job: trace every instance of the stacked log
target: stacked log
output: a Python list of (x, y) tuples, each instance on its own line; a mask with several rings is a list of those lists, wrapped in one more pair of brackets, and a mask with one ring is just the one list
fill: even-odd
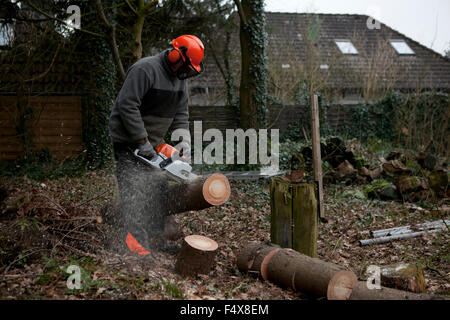
[[(369, 167), (363, 158), (357, 158), (353, 153), (351, 144), (347, 147), (342, 139), (335, 137), (328, 137), (325, 142), (320, 144), (322, 160), (328, 162), (332, 167), (323, 177), (324, 184), (333, 184), (337, 182), (343, 182), (347, 185), (354, 184), (367, 184), (382, 177), (394, 183), (396, 189), (390, 188), (379, 197), (383, 200), (397, 200), (397, 193), (405, 200), (412, 202), (427, 200), (434, 196), (441, 198), (450, 197), (450, 190), (448, 180), (448, 173), (445, 163), (439, 164), (438, 158), (427, 151), (421, 151), (416, 155), (406, 154), (405, 152), (396, 150), (391, 152), (386, 158), (379, 159), (383, 164), (380, 166)], [(307, 170), (311, 169), (312, 157), (312, 150), (310, 146), (305, 146), (297, 156), (303, 158), (304, 168)]]

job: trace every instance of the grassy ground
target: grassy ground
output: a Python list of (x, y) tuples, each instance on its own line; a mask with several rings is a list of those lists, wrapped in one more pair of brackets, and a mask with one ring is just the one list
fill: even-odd
[[(154, 253), (157, 259), (152, 263), (141, 262), (134, 258), (121, 255), (111, 248), (108, 239), (112, 232), (110, 227), (100, 220), (103, 208), (116, 198), (116, 186), (114, 176), (107, 172), (89, 172), (81, 177), (63, 178), (37, 182), (26, 178), (10, 178), (3, 183), (9, 194), (1, 206), (0, 223), (0, 298), (5, 299), (307, 299), (300, 294), (239, 273), (235, 263), (237, 251), (248, 242), (270, 240), (270, 213), (268, 181), (240, 183), (232, 182), (232, 197), (225, 205), (196, 212), (187, 212), (175, 216), (183, 228), (184, 235), (201, 234), (215, 239), (219, 245), (215, 269), (209, 274), (190, 279), (184, 279), (174, 273), (175, 256), (158, 252)], [(411, 210), (405, 203), (361, 199), (346, 190), (363, 190), (360, 186), (332, 185), (325, 188), (325, 207), (329, 222), (319, 226), (319, 258), (348, 267), (361, 277), (368, 264), (383, 265), (399, 262), (417, 262), (424, 268), (429, 293), (450, 295), (450, 232), (446, 232), (360, 248), (358, 240), (370, 237), (368, 231), (435, 220), (439, 218), (428, 211)], [(68, 265), (77, 265), (82, 269), (81, 289), (67, 289)]]

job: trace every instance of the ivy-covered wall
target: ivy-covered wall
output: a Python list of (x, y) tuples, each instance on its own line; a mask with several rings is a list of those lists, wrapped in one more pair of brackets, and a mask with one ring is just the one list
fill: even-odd
[[(450, 130), (448, 121), (450, 117), (450, 100), (448, 94), (436, 92), (427, 92), (415, 94), (402, 93), (395, 91), (373, 103), (366, 103), (354, 105), (328, 105), (324, 103), (320, 103), (321, 136), (340, 135), (346, 138), (356, 138), (363, 142), (373, 139), (378, 139), (400, 147), (416, 150), (425, 147), (430, 151), (436, 154), (448, 156), (450, 144), (449, 142)], [(290, 124), (287, 131), (283, 134), (282, 139), (288, 139), (293, 141), (302, 140), (310, 131), (310, 121), (308, 109), (303, 102), (299, 107), (303, 115), (297, 120)]]
[(373, 104), (364, 104), (358, 105), (353, 108), (353, 125), (346, 130), (352, 133), (362, 140), (366, 140), (371, 137), (375, 137), (390, 142), (412, 149), (417, 149), (421, 147), (429, 147), (429, 150), (437, 154), (448, 155), (450, 130), (448, 120), (450, 116), (450, 100), (448, 94), (436, 92), (426, 92), (415, 94), (406, 94), (395, 91)]

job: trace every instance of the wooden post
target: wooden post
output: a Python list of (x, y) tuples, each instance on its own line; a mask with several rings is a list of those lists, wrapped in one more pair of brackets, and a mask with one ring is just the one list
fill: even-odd
[(271, 205), (271, 242), (285, 248), (292, 248), (292, 201), (291, 184), (283, 180), (279, 177), (275, 177), (271, 179), (270, 187)]
[(317, 242), (318, 232), (317, 203), (314, 184), (288, 182), (284, 177), (274, 177), (271, 181), (270, 189), (271, 197), (271, 242), (279, 245), (284, 248), (291, 248), (295, 250), (311, 257), (317, 257)]
[(311, 117), (312, 143), (313, 158), (314, 178), (316, 185), (317, 191), (318, 205), (318, 209), (319, 213), (318, 216), (321, 220), (325, 219), (323, 204), (323, 187), (322, 170), (322, 166), (320, 146), (320, 132), (319, 113), (319, 109), (318, 96), (314, 94), (310, 98), (311, 104), (311, 109), (310, 107)]
[(292, 185), (293, 195), (293, 239), (292, 248), (297, 251), (311, 257), (316, 258), (317, 256), (318, 221), (318, 205), (315, 193), (315, 186), (312, 184), (300, 183)]

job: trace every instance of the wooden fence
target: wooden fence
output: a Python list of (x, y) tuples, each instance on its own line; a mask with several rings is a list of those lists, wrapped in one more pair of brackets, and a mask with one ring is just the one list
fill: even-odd
[(38, 152), (44, 148), (48, 148), (53, 158), (60, 160), (77, 156), (83, 150), (82, 139), (82, 120), (81, 97), (74, 96), (30, 97), (25, 105), (31, 108), (25, 120), (21, 122), (16, 96), (0, 96), (0, 160), (12, 160), (17, 158), (22, 155), (24, 150), (23, 138), (16, 133), (23, 130), (17, 130), (18, 126), (22, 125), (28, 130), (32, 130), (30, 137), (31, 137), (33, 145), (33, 151)]
[[(190, 119), (191, 129), (193, 129), (193, 121), (203, 121), (202, 126), (203, 130), (214, 128), (221, 130), (238, 128), (238, 115), (236, 108), (220, 106), (190, 106)], [(268, 108), (267, 124), (269, 128), (275, 129), (279, 129), (280, 133), (284, 133), (288, 129), (289, 125), (297, 125), (303, 117), (309, 117), (309, 107), (298, 105), (289, 105), (283, 106), (275, 105)], [(330, 127), (334, 130), (339, 130), (346, 126), (350, 125), (352, 121), (352, 108), (355, 105), (330, 105), (325, 108), (325, 117)]]
[[(33, 152), (40, 152), (45, 146), (50, 151), (53, 158), (61, 160), (75, 157), (83, 151), (82, 130), (82, 117), (81, 96), (35, 96), (29, 98), (27, 104), (33, 109), (32, 117), (24, 123), (26, 127), (32, 129)], [(23, 154), (23, 142), (18, 134), (17, 126), (20, 122), (16, 96), (0, 96), (0, 160), (13, 160)], [(193, 130), (193, 121), (202, 121), (202, 129), (216, 128), (221, 130), (238, 128), (239, 123), (236, 108), (220, 106), (190, 106), (190, 123)], [(285, 132), (290, 124), (298, 124), (301, 118), (308, 116), (308, 108), (300, 105), (291, 105), (287, 106), (270, 106), (268, 110), (268, 126), (273, 129), (280, 129), (281, 134)], [(331, 128), (338, 128), (351, 122), (351, 108), (347, 106), (333, 105), (326, 108), (326, 118)]]

